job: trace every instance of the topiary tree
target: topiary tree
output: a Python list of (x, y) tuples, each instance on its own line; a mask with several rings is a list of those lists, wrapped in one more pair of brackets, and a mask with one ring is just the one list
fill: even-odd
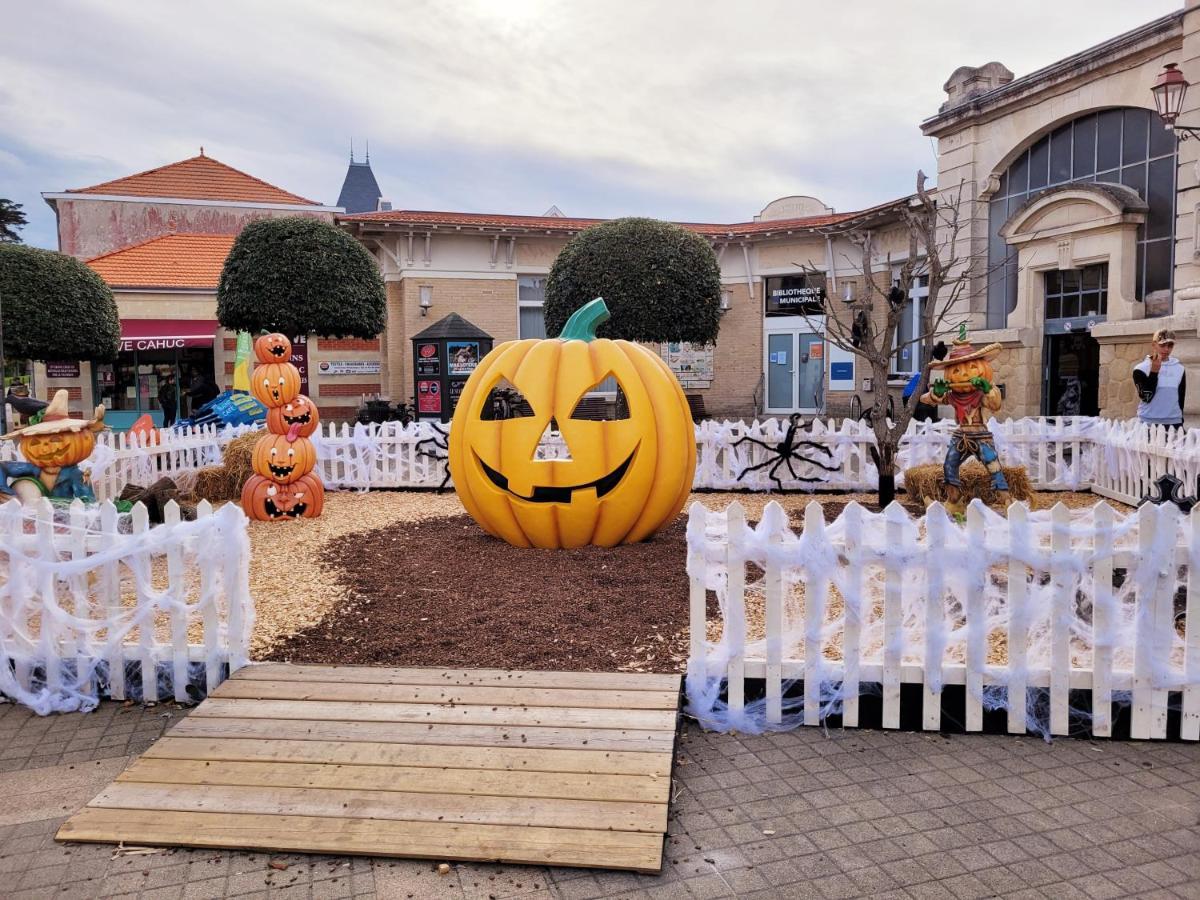
[(373, 338), (384, 329), (385, 289), (374, 259), (362, 245), (332, 224), (305, 217), (264, 218), (246, 226), (237, 238), (225, 262), (218, 288), (218, 319), (226, 329), (255, 333), (263, 329), (291, 335)]
[(597, 332), (604, 337), (650, 342), (666, 341), (715, 342), (720, 324), (720, 269), (710, 245), (698, 235), (678, 225), (648, 218), (623, 218), (593, 226), (576, 235), (559, 254), (546, 280), (545, 315), (547, 334), (558, 335), (573, 312), (596, 297), (603, 297), (612, 317)]
[(3, 352), (9, 358), (39, 360), (55, 359), (86, 360), (107, 360), (117, 357), (120, 340), (120, 327), (117, 307), (110, 289), (98, 274), (77, 259), (60, 253), (9, 243), (0, 243), (0, 304), (3, 332)]

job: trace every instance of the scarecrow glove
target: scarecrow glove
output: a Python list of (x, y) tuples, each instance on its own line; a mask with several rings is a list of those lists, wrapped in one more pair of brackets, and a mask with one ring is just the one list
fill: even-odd
[(992, 384), (985, 378), (978, 376), (971, 378), (970, 383), (979, 390), (985, 394), (990, 393), (993, 388)]
[(943, 397), (949, 390), (949, 384), (945, 379), (939, 378), (930, 386), (931, 393), (938, 398)]

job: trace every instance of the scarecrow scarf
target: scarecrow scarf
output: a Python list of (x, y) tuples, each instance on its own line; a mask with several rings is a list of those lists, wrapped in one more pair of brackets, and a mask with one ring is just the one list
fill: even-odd
[(952, 391), (948, 394), (949, 401), (955, 411), (956, 420), (958, 424), (966, 424), (970, 419), (972, 413), (981, 407), (984, 396), (981, 390), (975, 389), (968, 393), (959, 393)]

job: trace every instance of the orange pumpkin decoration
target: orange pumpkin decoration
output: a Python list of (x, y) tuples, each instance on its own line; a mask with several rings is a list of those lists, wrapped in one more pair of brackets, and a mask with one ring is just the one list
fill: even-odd
[(318, 430), (320, 420), (317, 407), (307, 395), (299, 394), (295, 399), (283, 405), (269, 409), (267, 415), (267, 426), (269, 431), (275, 434), (287, 434), (292, 427), (296, 427), (299, 437), (308, 437)]
[(262, 363), (279, 362), (286, 362), (290, 360), (292, 353), (291, 341), (284, 335), (279, 333), (264, 334), (255, 340), (254, 349), (258, 361)]
[(294, 400), (300, 394), (300, 373), (296, 366), (286, 363), (266, 363), (256, 367), (251, 379), (251, 388), (254, 395), (263, 405), (269, 408), (279, 407)]
[(316, 462), (315, 448), (307, 438), (299, 437), (290, 442), (285, 435), (265, 434), (256, 442), (252, 460), (254, 472), (279, 484), (291, 484), (313, 470)]
[(242, 507), (249, 518), (261, 521), (276, 521), (289, 518), (316, 518), (323, 512), (324, 492), (323, 485), (315, 475), (307, 474), (290, 484), (280, 484), (258, 475), (250, 476), (242, 492)]

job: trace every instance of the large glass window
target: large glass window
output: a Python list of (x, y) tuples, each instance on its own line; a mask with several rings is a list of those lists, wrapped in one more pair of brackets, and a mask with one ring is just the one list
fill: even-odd
[(1053, 320), (1105, 315), (1107, 304), (1107, 263), (1070, 270), (1055, 270), (1045, 273), (1045, 284), (1046, 320)]
[(518, 276), (518, 339), (536, 338), (540, 339), (546, 337), (544, 313), (545, 284), (546, 276)]
[[(922, 348), (919, 340), (922, 334), (921, 327), (922, 310), (929, 292), (928, 275), (913, 275), (910, 288), (909, 297), (904, 306), (895, 339), (896, 351), (893, 361), (893, 374), (908, 375), (919, 370), (922, 364), (921, 354)], [(892, 283), (899, 287), (899, 281), (896, 277)]]
[[(1005, 327), (1007, 315), (1016, 305), (1018, 271), (1016, 253), (999, 234), (1000, 226), (1034, 193), (1046, 187), (1075, 182), (1102, 182), (1123, 184), (1136, 190), (1149, 206), (1147, 222), (1138, 228), (1135, 288), (1136, 299), (1143, 300), (1154, 292), (1172, 289), (1175, 216), (1176, 138), (1149, 109), (1110, 109), (1084, 116), (1056, 128), (1019, 154), (1001, 178), (999, 189), (989, 202), (988, 283), (987, 301), (988, 327)], [(1160, 308), (1165, 314), (1170, 312), (1168, 303)]]

